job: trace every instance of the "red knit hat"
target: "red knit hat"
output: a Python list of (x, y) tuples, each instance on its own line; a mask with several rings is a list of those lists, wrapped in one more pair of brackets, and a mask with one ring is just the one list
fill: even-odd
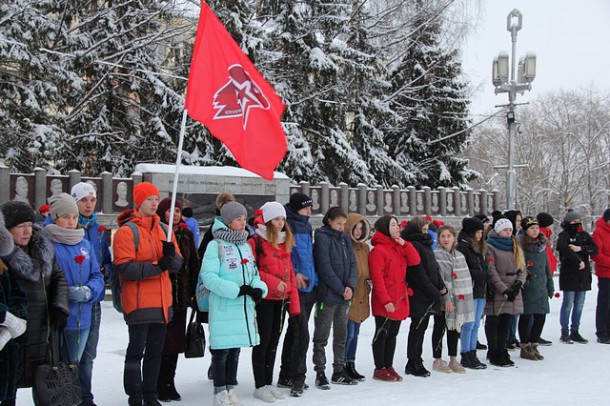
[(155, 195), (159, 197), (161, 196), (156, 186), (149, 182), (141, 182), (134, 187), (134, 201), (136, 208), (139, 208), (143, 201), (149, 197)]
[(50, 205), (46, 204), (44, 204), (40, 206), (38, 210), (41, 214), (46, 212), (50, 212)]

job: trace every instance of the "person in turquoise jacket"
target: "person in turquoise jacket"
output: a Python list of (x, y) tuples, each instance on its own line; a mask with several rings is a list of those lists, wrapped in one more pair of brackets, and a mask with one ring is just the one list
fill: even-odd
[(214, 405), (238, 404), (239, 400), (236, 394), (238, 361), (241, 347), (252, 347), (259, 344), (259, 339), (255, 306), (268, 292), (267, 286), (260, 278), (250, 246), (247, 242), (246, 220), (247, 212), (244, 206), (237, 202), (228, 202), (221, 208), (220, 219), (216, 218), (212, 228), (214, 239), (208, 245), (204, 255), (203, 263), (200, 273), (203, 284), (209, 291), (209, 329), (214, 381)]

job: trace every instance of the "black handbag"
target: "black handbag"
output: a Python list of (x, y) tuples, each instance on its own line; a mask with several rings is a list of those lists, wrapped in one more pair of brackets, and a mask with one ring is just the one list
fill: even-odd
[[(36, 400), (36, 404), (40, 406), (78, 406), (82, 401), (82, 396), (78, 370), (78, 362), (74, 363), (73, 361), (66, 363), (59, 361), (58, 339), (52, 338), (49, 347), (49, 363), (36, 366), (34, 371), (33, 392)], [(68, 359), (72, 360), (68, 349), (65, 345)], [(65, 342), (65, 334), (63, 336)]]
[(205, 352), (205, 348), (206, 342), (205, 335), (203, 327), (200, 322), (195, 320), (196, 311), (191, 310), (191, 314), (189, 323), (187, 328), (186, 335), (186, 339), (185, 358), (200, 358), (204, 356)]

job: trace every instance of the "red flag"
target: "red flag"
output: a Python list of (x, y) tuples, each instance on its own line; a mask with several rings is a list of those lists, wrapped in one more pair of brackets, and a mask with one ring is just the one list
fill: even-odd
[(273, 179), (273, 172), (286, 153), (286, 137), (280, 122), (285, 106), (272, 87), (257, 70), (206, 3), (201, 1), (201, 10), (190, 70), (185, 104), (185, 108), (193, 119), (203, 123), (217, 139), (223, 142), (232, 153), (239, 165), (269, 180)]

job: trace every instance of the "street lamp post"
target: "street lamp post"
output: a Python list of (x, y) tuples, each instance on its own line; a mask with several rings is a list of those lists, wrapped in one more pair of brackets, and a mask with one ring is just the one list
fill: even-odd
[(522, 15), (517, 9), (513, 9), (507, 16), (507, 30), (511, 33), (512, 51), (510, 73), (510, 81), (509, 78), (509, 57), (507, 53), (502, 52), (493, 60), (492, 71), (492, 81), (495, 87), (495, 93), (508, 93), (509, 98), (508, 111), (506, 116), (509, 132), (509, 145), (506, 187), (507, 197), (507, 209), (512, 211), (515, 207), (516, 186), (516, 176), (514, 159), (515, 153), (515, 141), (518, 124), (515, 119), (515, 102), (518, 92), (522, 94), (526, 90), (531, 90), (531, 82), (535, 79), (536, 63), (536, 57), (534, 53), (528, 52), (525, 57), (521, 57), (517, 68), (516, 51), (517, 33), (522, 27)]

